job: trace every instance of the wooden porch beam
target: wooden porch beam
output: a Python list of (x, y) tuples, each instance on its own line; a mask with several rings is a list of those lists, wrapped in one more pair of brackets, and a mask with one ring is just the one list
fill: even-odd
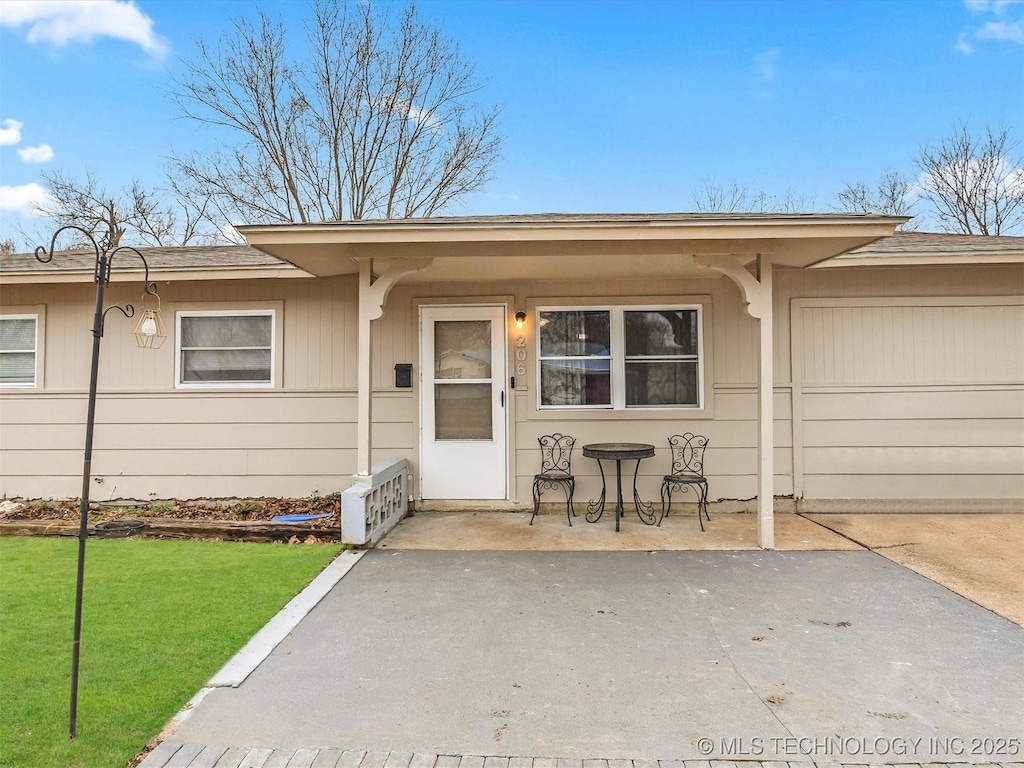
[(747, 312), (759, 322), (758, 426), (758, 545), (764, 549), (775, 549), (774, 524), (774, 431), (773, 312), (773, 262), (771, 253), (756, 254), (757, 276), (751, 274), (744, 265), (745, 256), (728, 256), (706, 255), (694, 257), (697, 263), (727, 276), (737, 284), (743, 294)]
[(373, 259), (365, 258), (359, 260), (359, 310), (357, 396), (357, 477), (367, 477), (371, 475), (372, 459), (372, 346), (371, 323), (382, 316), (384, 304), (390, 291), (399, 280), (408, 275), (427, 268), (433, 261), (429, 258), (415, 258), (398, 260), (392, 263), (378, 276), (373, 275)]

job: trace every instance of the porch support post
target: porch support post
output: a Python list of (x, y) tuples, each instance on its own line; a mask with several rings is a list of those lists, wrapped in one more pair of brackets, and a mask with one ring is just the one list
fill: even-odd
[(773, 313), (772, 254), (757, 254), (757, 277), (750, 273), (744, 265), (745, 258), (741, 256), (721, 255), (695, 256), (695, 263), (726, 275), (738, 285), (743, 295), (748, 313), (759, 321), (758, 425), (758, 543), (762, 549), (775, 549), (774, 524), (774, 435), (773, 428), (774, 414), (773, 405), (774, 385), (773, 362)]
[(382, 317), (384, 304), (391, 289), (401, 278), (429, 267), (432, 262), (432, 258), (408, 258), (395, 260), (378, 276), (374, 275), (372, 258), (361, 258), (359, 262), (359, 310), (357, 396), (357, 477), (369, 477), (372, 473), (372, 349), (371, 322)]
[(366, 259), (360, 262), (359, 281), (358, 358), (357, 385), (357, 476), (368, 477), (371, 473), (371, 454), (372, 450), (371, 437), (372, 415), (372, 364), (371, 323), (373, 310), (371, 297), (372, 281), (372, 260)]
[(771, 255), (759, 254), (758, 259), (758, 278), (762, 295), (761, 312), (759, 319), (760, 341), (760, 355), (758, 393), (759, 451), (758, 536), (758, 545), (764, 549), (774, 549), (774, 387), (773, 360), (773, 267)]

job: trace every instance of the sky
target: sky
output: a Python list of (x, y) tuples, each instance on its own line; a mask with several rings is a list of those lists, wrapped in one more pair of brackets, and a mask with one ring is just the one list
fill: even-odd
[[(694, 210), (693, 195), (706, 178), (725, 186), (734, 182), (774, 195), (799, 195), (808, 210), (833, 211), (836, 193), (848, 182), (874, 182), (889, 167), (911, 174), (913, 157), (923, 145), (936, 145), (960, 120), (977, 130), (991, 124), (1024, 139), (1024, 0), (936, 0), (838, 2), (717, 2), (578, 0), (418, 0), (419, 12), (458, 44), (484, 84), (479, 100), (501, 106), (502, 157), (489, 184), (447, 212), (454, 214), (657, 212)], [(32, 227), (28, 212), (45, 170), (81, 176), (91, 168), (110, 189), (138, 180), (159, 187), (170, 151), (201, 150), (216, 140), (210, 129), (181, 118), (169, 95), (186, 62), (195, 58), (197, 37), (216, 41), (238, 16), (253, 18), (257, 6), (284, 20), (290, 33), (301, 37), (309, 6), (302, 0), (257, 3), (249, 0), (0, 0), (0, 240)]]

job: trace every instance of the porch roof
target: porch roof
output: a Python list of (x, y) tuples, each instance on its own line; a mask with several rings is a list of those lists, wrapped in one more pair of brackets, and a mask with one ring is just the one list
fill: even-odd
[(251, 245), (317, 276), (355, 273), (363, 259), (433, 258), (432, 266), (409, 279), (423, 281), (493, 279), (499, 259), (502, 277), (515, 279), (544, 278), (609, 278), (622, 276), (623, 257), (629, 258), (629, 273), (639, 278), (702, 275), (708, 272), (694, 261), (695, 256), (739, 255), (752, 262), (757, 254), (770, 255), (776, 265), (802, 269), (887, 236), (907, 218), (865, 214), (783, 214), (658, 213), (652, 214), (546, 214), (452, 217), (236, 226)]

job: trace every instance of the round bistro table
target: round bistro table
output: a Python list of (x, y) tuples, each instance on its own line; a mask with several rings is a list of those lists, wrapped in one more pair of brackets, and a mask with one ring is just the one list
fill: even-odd
[(641, 459), (655, 456), (655, 448), (652, 444), (640, 443), (615, 442), (588, 444), (583, 446), (583, 455), (597, 460), (602, 478), (602, 490), (599, 500), (590, 502), (586, 516), (588, 522), (594, 523), (600, 520), (604, 510), (606, 495), (606, 481), (602, 464), (602, 460), (614, 460), (616, 464), (616, 486), (617, 494), (615, 510), (615, 530), (619, 531), (621, 518), (624, 510), (623, 505), (621, 478), (621, 465), (623, 460), (636, 460), (633, 482), (633, 497), (640, 520), (649, 525), (655, 525), (656, 517), (653, 512), (653, 505), (642, 501), (635, 486)]

